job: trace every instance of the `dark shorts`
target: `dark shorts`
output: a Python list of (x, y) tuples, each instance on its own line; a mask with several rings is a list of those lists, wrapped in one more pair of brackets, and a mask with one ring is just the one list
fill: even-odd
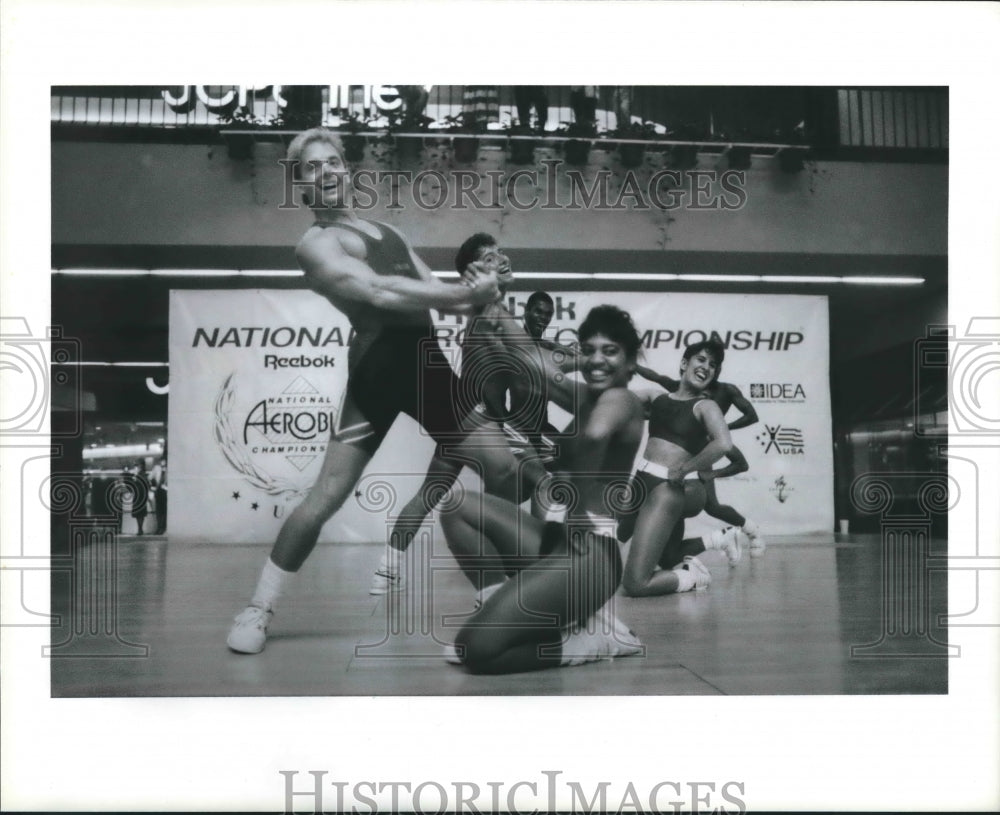
[(465, 435), (456, 403), (459, 381), (434, 337), (425, 331), (385, 332), (372, 343), (350, 373), (334, 438), (338, 441), (356, 446), (372, 454), (377, 450), (400, 413), (410, 415), (438, 444), (459, 442)]

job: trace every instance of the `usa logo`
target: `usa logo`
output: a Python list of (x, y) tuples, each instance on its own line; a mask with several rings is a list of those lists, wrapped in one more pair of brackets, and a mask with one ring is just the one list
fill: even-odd
[(802, 430), (798, 428), (786, 427), (779, 425), (772, 426), (764, 425), (764, 431), (757, 435), (758, 442), (765, 448), (763, 453), (768, 454), (774, 452), (780, 455), (804, 455), (804, 443)]

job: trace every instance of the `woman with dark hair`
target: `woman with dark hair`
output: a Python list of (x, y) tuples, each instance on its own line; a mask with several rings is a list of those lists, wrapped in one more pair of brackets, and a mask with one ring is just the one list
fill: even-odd
[[(761, 557), (766, 550), (766, 542), (757, 523), (738, 512), (734, 507), (720, 503), (715, 485), (717, 479), (730, 477), (749, 470), (749, 465), (741, 450), (735, 444), (726, 455), (730, 462), (727, 466), (699, 472), (698, 476), (704, 485), (706, 497), (704, 513), (729, 525), (739, 527), (748, 537), (750, 544), (750, 556)], [(730, 431), (750, 426), (759, 421), (756, 410), (737, 385), (717, 380), (704, 393), (719, 405), (723, 416), (727, 416), (730, 409), (734, 407), (739, 411), (740, 416), (726, 423)], [(641, 365), (637, 369), (638, 375), (659, 385), (669, 392), (675, 392), (679, 385), (679, 381)], [(619, 525), (619, 541), (628, 540), (632, 533), (629, 522)]]
[(732, 452), (733, 447), (729, 431), (719, 406), (707, 394), (708, 389), (717, 381), (724, 357), (724, 346), (713, 339), (690, 345), (685, 349), (680, 368), (680, 379), (677, 391), (646, 396), (649, 425), (649, 438), (633, 484), (633, 504), (639, 507), (623, 577), (623, 589), (628, 596), (649, 596), (706, 588), (712, 579), (710, 573), (697, 556), (707, 549), (724, 550), (732, 565), (740, 559), (744, 535), (737, 528), (719, 530), (701, 538), (683, 539), (683, 519), (698, 514), (705, 506), (705, 487), (697, 477), (699, 470), (708, 470), (720, 458)]
[(614, 533), (616, 496), (626, 486), (642, 437), (644, 413), (640, 399), (626, 387), (636, 367), (641, 338), (628, 314), (611, 305), (593, 308), (579, 328), (581, 382), (566, 378), (536, 345), (534, 351), (550, 382), (550, 397), (574, 415), (561, 445), (557, 471), (542, 488), (548, 510), (544, 521), (493, 495), (469, 494), (455, 507), (442, 510), (441, 520), (450, 549), (470, 580), (479, 586), (479, 607), (462, 628), (454, 646), (453, 657), (474, 673), (506, 673), (540, 669), (638, 653), (642, 648), (635, 636), (616, 620), (607, 605), (621, 582), (622, 565)]

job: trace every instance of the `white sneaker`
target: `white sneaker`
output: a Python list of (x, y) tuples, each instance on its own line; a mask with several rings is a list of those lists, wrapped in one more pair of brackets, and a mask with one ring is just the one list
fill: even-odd
[(247, 654), (256, 654), (261, 652), (266, 644), (267, 628), (273, 616), (270, 607), (263, 607), (251, 605), (237, 616), (227, 638), (227, 646), (234, 651)]
[(562, 645), (562, 666), (575, 666), (599, 660), (611, 660), (617, 657), (627, 657), (643, 652), (644, 648), (638, 637), (611, 613), (609, 621), (612, 631), (606, 632), (601, 619), (607, 619), (606, 606), (582, 624), (571, 629), (568, 637)]
[(643, 650), (642, 643), (634, 632), (629, 628), (627, 624), (620, 620), (615, 612), (612, 599), (594, 614), (592, 619), (598, 624), (603, 626), (602, 630), (610, 630), (613, 636), (622, 648), (631, 649), (630, 653), (637, 653)]
[[(680, 584), (677, 591), (701, 591), (707, 589), (711, 583), (712, 578), (709, 569), (695, 556), (686, 556), (682, 563), (672, 569), (678, 574)], [(682, 576), (682, 572), (687, 574)]]
[(402, 552), (392, 552), (392, 560), (390, 564), (390, 554), (388, 548), (380, 558), (379, 565), (375, 571), (369, 591), (370, 595), (383, 595), (405, 589), (406, 582), (400, 567), (406, 554)]
[(749, 553), (751, 558), (758, 558), (764, 555), (766, 548), (766, 541), (764, 537), (759, 534), (747, 535), (749, 542)]
[(743, 531), (735, 527), (730, 527), (723, 530), (718, 530), (710, 534), (706, 545), (706, 549), (717, 549), (725, 552), (730, 566), (735, 566), (740, 560), (742, 556), (742, 549), (745, 540), (749, 544), (749, 539)]
[(387, 568), (381, 567), (375, 571), (369, 591), (370, 595), (383, 595), (393, 592), (397, 592), (405, 589), (405, 580), (401, 574), (397, 571), (393, 571)]
[(463, 660), (459, 655), (456, 646), (453, 644), (448, 644), (444, 646), (444, 653), (445, 661), (451, 664), (459, 665), (463, 664)]

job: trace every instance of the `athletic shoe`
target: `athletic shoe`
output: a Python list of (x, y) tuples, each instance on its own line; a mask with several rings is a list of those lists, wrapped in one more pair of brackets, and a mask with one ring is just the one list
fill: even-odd
[(633, 635), (630, 642), (620, 642), (613, 633), (589, 632), (582, 628), (574, 628), (562, 647), (562, 666), (575, 666), (599, 660), (610, 660), (616, 657), (625, 657), (640, 653), (643, 649), (638, 639)]
[(373, 577), (369, 591), (370, 595), (382, 595), (403, 590), (407, 584), (399, 566), (406, 553), (397, 553), (394, 558), (394, 563), (390, 564), (388, 555), (384, 552)]
[(747, 535), (737, 527), (730, 527), (723, 530), (717, 530), (707, 537), (706, 549), (716, 549), (724, 551), (731, 566), (735, 566), (740, 560), (742, 556), (742, 548), (744, 541), (749, 542)]
[(682, 563), (672, 569), (678, 574), (679, 583), (678, 592), (693, 591), (701, 591), (708, 588), (712, 580), (710, 572), (696, 556), (686, 556)]
[(239, 653), (252, 654), (260, 653), (266, 644), (267, 628), (273, 616), (270, 606), (265, 607), (250, 605), (237, 616), (227, 638), (227, 644), (230, 649)]
[(405, 589), (405, 578), (398, 572), (381, 567), (375, 571), (369, 591), (370, 595), (384, 595), (393, 592), (397, 592)]
[(448, 644), (444, 646), (444, 656), (447, 663), (458, 665), (463, 664), (463, 660), (459, 655), (456, 646), (453, 644)]
[(593, 615), (592, 619), (600, 626), (602, 631), (610, 629), (612, 634), (621, 646), (628, 648), (636, 648), (640, 651), (644, 648), (635, 633), (623, 622), (618, 618), (613, 606), (613, 601), (609, 601)]
[(743, 531), (750, 543), (750, 557), (759, 557), (764, 554), (764, 550), (767, 549), (767, 542), (760, 533), (756, 524), (754, 524), (754, 531), (752, 532), (744, 526)]
[[(574, 666), (600, 660), (631, 656), (642, 652), (644, 648), (636, 635), (616, 618), (607, 604), (581, 626), (574, 626), (562, 646), (562, 666)], [(611, 632), (606, 631), (605, 627), (611, 627)], [(608, 626), (603, 625), (603, 621), (607, 621)]]
[(749, 540), (749, 555), (754, 558), (761, 557), (764, 553), (766, 549), (766, 542), (763, 536), (760, 535), (760, 529), (757, 523), (747, 518), (747, 522), (743, 525), (742, 530)]

